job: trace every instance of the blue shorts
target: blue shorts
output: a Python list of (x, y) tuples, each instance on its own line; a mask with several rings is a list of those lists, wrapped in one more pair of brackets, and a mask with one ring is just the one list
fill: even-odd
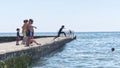
[(31, 38), (33, 34), (30, 30), (30, 36)]
[(27, 30), (27, 35), (29, 38), (30, 34), (30, 30)]

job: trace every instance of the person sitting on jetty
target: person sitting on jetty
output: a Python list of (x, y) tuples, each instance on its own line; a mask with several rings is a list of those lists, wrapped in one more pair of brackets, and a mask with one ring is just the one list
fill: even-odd
[(66, 38), (66, 33), (62, 30), (65, 28), (63, 24), (59, 30), (58, 35), (53, 39), (57, 39), (55, 38), (60, 37), (61, 34), (64, 34)]
[(17, 33), (17, 36), (16, 45), (19, 45), (20, 36), (19, 31), (20, 33), (20, 29), (18, 28), (16, 29)]
[(27, 36), (26, 38), (27, 34), (27, 30), (28, 20), (27, 19), (23, 21), (24, 23), (22, 27), (23, 39), (22, 44), (26, 44)]

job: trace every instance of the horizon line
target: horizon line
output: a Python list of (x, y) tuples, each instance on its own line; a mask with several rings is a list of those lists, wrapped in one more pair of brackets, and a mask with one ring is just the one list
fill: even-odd
[[(120, 32), (120, 31), (73, 31), (76, 33), (80, 33), (78, 32), (83, 33), (84, 33), (91, 32), (89, 33), (94, 32)], [(56, 33), (58, 32), (52, 31), (45, 31), (41, 32), (43, 31), (39, 32), (37, 31), (34, 33), (43, 33), (47, 32), (51, 33), (50, 32)], [(15, 32), (0, 32), (1, 33), (17, 33)], [(20, 33), (21, 33), (21, 32), (20, 31)]]

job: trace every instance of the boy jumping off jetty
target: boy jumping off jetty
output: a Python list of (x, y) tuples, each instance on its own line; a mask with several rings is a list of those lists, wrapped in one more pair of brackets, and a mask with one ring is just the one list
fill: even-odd
[(64, 29), (64, 25), (63, 24), (59, 30), (58, 35), (53, 39), (57, 39), (55, 38), (60, 37), (60, 34), (64, 34), (66, 38), (66, 33), (63, 31), (62, 30)]

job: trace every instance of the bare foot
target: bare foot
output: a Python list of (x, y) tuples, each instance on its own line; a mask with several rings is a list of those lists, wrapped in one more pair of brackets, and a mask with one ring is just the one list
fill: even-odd
[(39, 43), (37, 43), (37, 45), (42, 45)]

